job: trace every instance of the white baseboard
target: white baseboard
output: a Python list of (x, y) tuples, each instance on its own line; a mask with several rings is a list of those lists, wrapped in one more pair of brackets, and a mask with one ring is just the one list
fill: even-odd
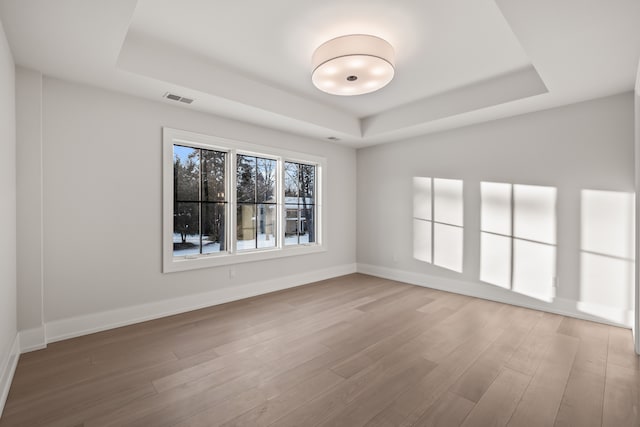
[(46, 343), (45, 330), (44, 326), (40, 326), (40, 327), (19, 331), (20, 341), (20, 352), (24, 353), (37, 350), (42, 349), (46, 347)]
[(133, 306), (71, 318), (47, 322), (45, 332), (46, 342), (53, 342), (101, 331), (203, 308), (285, 289), (357, 272), (355, 263), (343, 265), (296, 275), (286, 276), (234, 287), (229, 287), (209, 292)]
[(0, 417), (1, 417), (9, 392), (18, 361), (20, 352), (20, 341), (19, 334), (16, 335), (8, 354), (1, 360), (0, 369)]
[(586, 304), (571, 300), (557, 297), (551, 302), (539, 300), (504, 289), (486, 284), (451, 279), (419, 273), (366, 264), (357, 263), (357, 271), (361, 273), (430, 288), (461, 294), (474, 297), (553, 313), (630, 329), (633, 321), (633, 311), (616, 309), (590, 304)]

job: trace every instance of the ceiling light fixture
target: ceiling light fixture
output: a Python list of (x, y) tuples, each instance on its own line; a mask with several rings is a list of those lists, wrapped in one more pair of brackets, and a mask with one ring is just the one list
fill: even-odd
[(394, 75), (394, 49), (388, 42), (378, 37), (367, 35), (348, 35), (329, 40), (317, 48), (312, 57), (312, 81), (317, 88), (329, 94), (347, 96), (364, 94), (376, 91), (387, 85), (392, 79)]

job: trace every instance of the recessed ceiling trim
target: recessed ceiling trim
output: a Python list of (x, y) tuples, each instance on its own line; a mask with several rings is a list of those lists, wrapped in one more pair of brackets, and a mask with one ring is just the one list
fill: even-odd
[[(344, 134), (360, 138), (361, 134), (359, 119), (336, 109), (290, 93), (246, 77), (180, 48), (130, 31), (123, 45), (117, 64), (120, 69), (158, 80), (201, 92), (205, 95), (221, 98), (266, 111), (273, 115), (278, 115), (328, 129), (335, 133)], [(203, 101), (199, 95), (199, 102)]]
[(530, 66), (503, 75), (417, 101), (380, 114), (364, 118), (361, 124), (364, 137), (384, 134), (477, 110), (533, 96), (548, 93), (547, 88), (534, 67)]

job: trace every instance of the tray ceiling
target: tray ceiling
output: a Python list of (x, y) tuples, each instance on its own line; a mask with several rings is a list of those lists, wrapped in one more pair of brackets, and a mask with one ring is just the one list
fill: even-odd
[[(112, 0), (108, 2), (79, 0), (0, 0), (0, 16), (17, 64), (42, 71), (46, 75), (86, 83), (164, 102), (162, 95), (167, 91), (196, 100), (179, 107), (194, 109), (317, 138), (337, 137), (346, 145), (360, 147), (632, 90), (640, 51), (640, 3), (626, 0), (593, 1), (457, 0), (404, 1), (356, 0), (352, 1), (330, 0), (312, 3), (289, 0), (231, 2), (211, 2), (195, 0)], [(333, 37), (355, 33), (372, 34), (387, 39), (396, 50), (396, 76), (388, 86), (375, 93), (351, 97), (336, 97), (319, 91), (311, 84), (310, 63), (314, 48)]]

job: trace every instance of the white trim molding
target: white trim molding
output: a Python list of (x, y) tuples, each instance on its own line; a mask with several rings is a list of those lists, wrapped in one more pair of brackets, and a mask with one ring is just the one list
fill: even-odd
[(43, 324), (42, 326), (35, 328), (20, 331), (19, 334), (20, 349), (20, 353), (24, 353), (41, 349), (46, 348), (46, 343), (45, 328)]
[[(420, 286), (474, 297), (523, 307), (606, 324), (627, 328), (631, 328), (633, 320), (633, 311), (617, 310), (601, 306), (587, 306), (579, 302), (556, 297), (552, 302), (547, 302), (516, 293), (500, 288), (484, 284), (446, 278), (391, 268), (358, 263), (357, 268), (358, 273), (366, 274)], [(605, 317), (597, 313), (602, 313)]]
[(16, 334), (10, 350), (5, 359), (1, 361), (0, 368), (0, 417), (1, 417), (9, 392), (10, 388), (17, 365), (19, 357), (20, 341), (19, 334)]
[(356, 264), (346, 264), (306, 273), (281, 277), (234, 287), (228, 287), (218, 290), (122, 308), (86, 315), (53, 321), (46, 323), (46, 342), (53, 342), (159, 318), (238, 300), (320, 281), (356, 272)]

